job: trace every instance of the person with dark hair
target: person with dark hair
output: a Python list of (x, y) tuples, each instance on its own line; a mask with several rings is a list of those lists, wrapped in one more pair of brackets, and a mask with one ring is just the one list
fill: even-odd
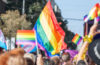
[(86, 65), (86, 64), (83, 60), (79, 60), (77, 64), (78, 65)]
[(29, 53), (25, 53), (24, 56), (25, 60), (26, 59), (28, 63), (28, 65), (35, 65), (36, 60), (36, 56), (33, 54)]
[(0, 47), (0, 54), (4, 53), (3, 48)]
[(55, 57), (51, 57), (50, 60), (54, 62), (55, 65), (60, 65), (60, 58), (57, 56), (53, 56)]
[(63, 53), (62, 56), (62, 61), (65, 62), (69, 61), (70, 59), (70, 55), (67, 51), (67, 53)]
[(95, 62), (90, 58), (89, 57), (88, 64), (89, 65), (95, 65)]
[(65, 65), (72, 65), (71, 58), (70, 54), (67, 52), (65, 53), (63, 53), (61, 59), (62, 57), (62, 64)]
[(49, 59), (44, 59), (44, 65), (55, 65), (54, 61), (53, 61)]
[(50, 60), (48, 59), (44, 59), (44, 65), (50, 65)]
[(50, 60), (50, 65), (55, 65), (54, 61)]
[(32, 59), (28, 58), (25, 58), (27, 63), (27, 65), (34, 65), (34, 61), (33, 63)]

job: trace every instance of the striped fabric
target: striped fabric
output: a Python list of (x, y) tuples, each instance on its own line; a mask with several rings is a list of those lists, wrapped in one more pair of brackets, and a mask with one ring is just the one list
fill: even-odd
[(83, 38), (79, 35), (76, 33), (76, 34), (72, 40), (72, 42), (78, 45), (79, 45)]
[(36, 24), (35, 24), (34, 28), (36, 31), (37, 40), (40, 45), (45, 48), (48, 52), (52, 52), (52, 54), (54, 54), (59, 53), (62, 48), (62, 44), (64, 44), (64, 38), (65, 34), (61, 27), (59, 25), (54, 14), (50, 1), (48, 1), (48, 2), (41, 13), (38, 19), (37, 20)]
[(33, 30), (18, 30), (17, 33), (16, 40), (16, 44), (21, 46), (25, 51), (29, 53), (37, 51), (36, 50), (35, 37), (35, 31)]

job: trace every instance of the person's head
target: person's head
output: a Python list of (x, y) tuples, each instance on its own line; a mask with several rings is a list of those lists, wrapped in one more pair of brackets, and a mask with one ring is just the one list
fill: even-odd
[(47, 65), (55, 65), (55, 62), (52, 60), (46, 58), (42, 59), (44, 60), (44, 63), (42, 64)]
[(0, 51), (2, 51), (4, 49), (0, 47)]
[(24, 53), (24, 58), (25, 58), (28, 64), (29, 65), (34, 65), (36, 61), (36, 58), (34, 54), (26, 53), (25, 55)]
[(85, 61), (83, 60), (79, 60), (77, 63), (77, 65), (86, 65)]
[(54, 61), (50, 60), (50, 65), (56, 65)]
[(0, 47), (0, 54), (4, 53), (3, 52), (3, 48)]
[(36, 61), (36, 56), (34, 54), (26, 53), (24, 54), (24, 58), (32, 60), (34, 64)]
[(14, 49), (8, 52), (9, 56), (7, 63), (9, 65), (27, 65), (26, 61), (24, 57), (25, 50), (24, 52), (24, 50), (20, 48), (15, 48), (17, 49)]
[(47, 65), (52, 65), (50, 63), (50, 59), (44, 59), (44, 63), (42, 64)]
[(34, 64), (33, 60), (29, 58), (25, 58), (27, 63), (27, 65), (34, 65)]
[(50, 60), (54, 62), (55, 65), (59, 65), (60, 63), (60, 58), (57, 56), (53, 56), (55, 57), (51, 57)]
[[(15, 49), (4, 53), (0, 55), (0, 65), (7, 65), (13, 62), (10, 61), (16, 62), (20, 62), (19, 63), (21, 62), (16, 60), (24, 59), (23, 58), (24, 50), (20, 49)], [(13, 63), (13, 65), (14, 65), (14, 64)]]
[(70, 59), (70, 55), (67, 51), (66, 53), (63, 53), (62, 56), (62, 61), (65, 62), (69, 61)]
[(10, 51), (9, 50), (9, 54), (14, 55), (20, 55), (24, 56), (25, 52), (24, 49), (20, 48), (16, 48), (14, 49)]
[(20, 56), (22, 55), (18, 55), (16, 56), (10, 56), (7, 62), (7, 65), (27, 65), (27, 63), (24, 57)]

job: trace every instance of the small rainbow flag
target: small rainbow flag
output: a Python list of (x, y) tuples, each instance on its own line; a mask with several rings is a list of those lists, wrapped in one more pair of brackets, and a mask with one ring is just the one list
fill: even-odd
[(17, 38), (16, 44), (19, 45), (23, 44), (24, 45), (31, 45), (35, 43), (35, 32), (32, 30), (19, 30), (17, 31), (17, 35), (16, 40)]
[(99, 4), (98, 12), (98, 16), (100, 16), (100, 6)]
[(98, 16), (97, 18), (96, 16), (96, 21), (100, 23), (100, 16)]
[(95, 19), (97, 16), (100, 16), (100, 6), (98, 2), (96, 5), (95, 3), (95, 5), (90, 11), (88, 15), (89, 16), (85, 16), (84, 18), (84, 21), (87, 22), (87, 21)]
[(35, 41), (35, 31), (33, 30), (18, 30), (17, 33), (16, 40), (16, 44), (21, 46), (26, 52), (32, 52), (32, 51), (35, 47), (36, 46)]
[(72, 40), (72, 42), (78, 45), (79, 45), (83, 38), (81, 36), (76, 33)]
[(85, 15), (84, 18), (84, 22), (86, 20), (88, 15)]

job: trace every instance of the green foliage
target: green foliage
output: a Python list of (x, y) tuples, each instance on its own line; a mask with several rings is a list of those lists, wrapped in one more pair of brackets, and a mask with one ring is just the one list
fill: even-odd
[[(44, 0), (39, 0), (37, 3), (37, 0), (25, 0), (25, 14), (28, 16), (26, 17), (28, 21), (29, 21), (33, 24), (32, 27), (33, 27), (41, 11), (45, 4)], [(23, 0), (7, 0), (11, 3), (7, 4), (6, 10), (17, 10), (15, 9), (19, 10), (20, 14), (22, 14), (22, 10)]]
[(37, 3), (32, 3), (34, 4), (30, 5), (29, 10), (29, 14), (31, 14), (38, 13), (39, 11), (39, 14), (42, 9), (41, 4), (39, 2), (35, 2)]
[(40, 14), (42, 10), (43, 6), (41, 3), (37, 2), (34, 3), (30, 5), (28, 10), (27, 13), (27, 19), (33, 23), (33, 27)]
[(0, 30), (1, 28), (3, 32), (6, 37), (15, 37), (16, 33), (16, 31), (22, 29), (22, 28), (25, 29), (30, 29), (31, 27), (30, 28), (31, 23), (26, 20), (26, 15), (20, 15), (18, 11), (19, 10), (14, 10), (16, 11), (8, 11), (4, 14), (1, 14), (0, 19), (1, 17), (0, 24)]

